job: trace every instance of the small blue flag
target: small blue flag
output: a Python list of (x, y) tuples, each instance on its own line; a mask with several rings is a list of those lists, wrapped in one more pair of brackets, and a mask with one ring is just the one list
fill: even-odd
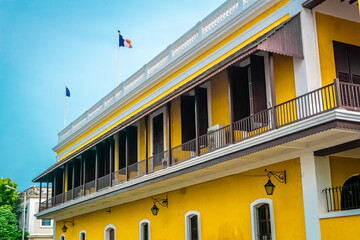
[(69, 97), (70, 97), (70, 91), (66, 86), (66, 96)]

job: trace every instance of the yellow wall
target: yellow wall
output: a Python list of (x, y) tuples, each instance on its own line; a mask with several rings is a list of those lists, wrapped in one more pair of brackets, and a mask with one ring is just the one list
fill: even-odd
[(181, 133), (181, 104), (180, 97), (178, 97), (171, 102), (171, 144), (173, 148), (182, 144)]
[(323, 219), (320, 220), (321, 235), (322, 239), (327, 240), (343, 240), (358, 239), (358, 236), (360, 236), (360, 217), (359, 215), (357, 216), (353, 216), (333, 218)]
[(276, 104), (279, 104), (287, 101), (292, 99), (296, 97), (295, 84), (294, 72), (293, 61), (292, 57), (285, 56), (283, 55), (275, 54), (273, 55), (274, 65), (274, 72), (275, 86)]
[(324, 86), (333, 82), (336, 77), (336, 73), (334, 56), (333, 47), (333, 40), (349, 44), (360, 46), (360, 23), (353, 22), (330, 16), (319, 13), (316, 13), (317, 30), (319, 51), (321, 71), (322, 84)]
[[(116, 111), (110, 116), (75, 140), (71, 141), (64, 147), (59, 150), (56, 154), (60, 154), (62, 153), (71, 146), (77, 143), (95, 131), (138, 102), (142, 99), (173, 79), (174, 78), (199, 62), (243, 33), (286, 4), (290, 0), (281, 0), (281, 1), (254, 19), (244, 26), (240, 28), (217, 44), (182, 68), (172, 74), (146, 92), (140, 95), (135, 99)], [(128, 115), (100, 133), (88, 141), (84, 143), (79, 147), (68, 153), (59, 160), (60, 161), (67, 156), (107, 132), (137, 113), (154, 103), (158, 100), (161, 99), (173, 91), (191, 80), (200, 74), (242, 48), (257, 38), (289, 18), (289, 16), (285, 15), (277, 21), (272, 24), (268, 27), (262, 30), (233, 49), (203, 68), (198, 71), (167, 91), (163, 92), (160, 96), (142, 106), (131, 114)]]
[(342, 186), (349, 177), (356, 174), (360, 174), (360, 158), (357, 159), (355, 158), (331, 157), (330, 158), (330, 164), (331, 176), (332, 186)]
[(226, 125), (230, 124), (229, 107), (228, 87), (227, 76), (227, 71), (224, 70), (213, 77), (211, 79), (211, 104), (212, 124), (213, 126), (217, 124), (221, 124)]
[[(290, 236), (292, 240), (305, 240), (305, 229), (300, 164), (299, 158), (265, 167), (269, 169), (279, 169), (287, 171), (287, 184), (281, 184), (274, 180), (276, 187), (273, 196), (267, 196), (264, 189), (264, 184), (268, 181), (263, 168), (250, 171), (211, 181), (174, 191), (168, 193), (169, 204), (168, 208), (161, 207), (158, 216), (153, 216), (150, 211), (153, 202), (148, 198), (125, 204), (111, 208), (110, 214), (102, 210), (73, 218), (76, 226), (67, 228), (66, 239), (78, 239), (80, 230), (86, 230), (88, 240), (96, 240), (103, 239), (105, 226), (112, 223), (116, 228), (116, 240), (127, 239), (139, 239), (139, 222), (144, 219), (150, 220), (151, 232), (151, 239), (160, 240), (168, 240), (185, 239), (185, 226), (184, 219), (187, 212), (194, 210), (200, 212), (202, 239), (216, 239), (227, 240), (242, 239), (246, 240), (251, 239), (251, 227), (250, 204), (254, 201), (261, 198), (268, 198), (273, 199), (276, 234), (276, 240), (288, 240)], [(56, 239), (60, 239), (62, 222), (58, 221), (56, 228)]]

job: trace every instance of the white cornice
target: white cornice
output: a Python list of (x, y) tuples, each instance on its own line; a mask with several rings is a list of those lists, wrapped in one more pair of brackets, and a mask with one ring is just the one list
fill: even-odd
[[(96, 136), (106, 129), (112, 126), (139, 108), (160, 95), (180, 82), (225, 54), (248, 39), (288, 14), (291, 16), (302, 10), (300, 1), (292, 0), (287, 4), (231, 41), (227, 44), (179, 75), (172, 80), (137, 103), (111, 120), (82, 140), (68, 148), (67, 150), (57, 156), (57, 161), (66, 155)], [(249, 14), (235, 17), (225, 25), (216, 29), (212, 36), (201, 41), (199, 47), (190, 49), (186, 56), (179, 57), (168, 65), (169, 66), (161, 70), (146, 81), (138, 86), (131, 92), (104, 110), (103, 112), (83, 126), (53, 148), (54, 151), (58, 151), (67, 145), (67, 144), (80, 136), (90, 128), (97, 124), (101, 120), (109, 116), (122, 106), (125, 106), (133, 97), (137, 96), (159, 82), (182, 65), (186, 64), (186, 61), (190, 61), (206, 47), (217, 42), (212, 39), (227, 36), (232, 28), (241, 26), (267, 9), (269, 5), (260, 5), (264, 8), (253, 9), (249, 7)], [(261, 2), (274, 5), (278, 0), (263, 1)]]

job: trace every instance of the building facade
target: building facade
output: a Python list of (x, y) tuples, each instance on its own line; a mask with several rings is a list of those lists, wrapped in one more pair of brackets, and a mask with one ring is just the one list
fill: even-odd
[[(23, 213), (24, 205), (24, 197), (21, 198), (21, 202), (19, 208), (21, 212), (19, 215), (19, 228), (24, 230), (29, 233), (28, 239), (35, 240), (49, 240), (53, 239), (53, 221), (50, 219), (37, 219), (34, 215), (39, 213), (39, 207), (40, 207), (39, 203), (46, 201), (46, 188), (42, 188), (42, 196), (40, 202), (40, 188), (32, 186), (30, 188), (24, 191), (21, 195), (22, 197), (26, 192), (26, 200), (25, 213), (26, 211), (25, 220), (25, 225), (24, 222), (24, 217)], [(51, 195), (51, 189), (49, 189), (50, 197)]]
[(228, 0), (58, 134), (59, 142), (53, 149), (57, 154), (57, 162), (32, 181), (52, 187), (51, 198), (43, 202), (38, 218), (54, 218), (54, 239), (97, 239), (156, 239), (262, 239), (354, 239), (360, 232), (360, 175), (360, 20), (358, 2), (353, 0)]

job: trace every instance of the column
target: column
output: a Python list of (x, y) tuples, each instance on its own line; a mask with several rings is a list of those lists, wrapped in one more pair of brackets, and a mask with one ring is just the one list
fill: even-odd
[(73, 160), (72, 175), (72, 199), (74, 199), (74, 195), (75, 181), (75, 163), (76, 159)]
[(171, 102), (168, 102), (166, 106), (167, 106), (167, 127), (168, 133), (167, 131), (168, 138), (167, 136), (168, 140), (168, 154), (169, 160), (168, 165), (170, 166), (172, 164), (172, 160), (171, 145)]
[(321, 80), (320, 65), (318, 47), (317, 36), (316, 23), (312, 11), (308, 9), (303, 9), (300, 14), (301, 28), (303, 48), (304, 59), (294, 58), (293, 59), (295, 78), (296, 97), (321, 87), (322, 85)]
[(128, 133), (125, 129), (126, 133), (125, 143), (126, 155), (125, 167), (126, 181), (130, 180), (129, 179), (128, 169), (129, 157), (129, 148), (128, 137)]
[(98, 173), (99, 157), (99, 150), (98, 146), (99, 145), (95, 146), (95, 191), (99, 190), (98, 189)]
[(41, 200), (42, 196), (42, 182), (40, 182), (40, 186), (39, 199), (39, 213), (41, 210), (41, 202), (42, 198)]
[(198, 156), (200, 155), (199, 138), (199, 117), (198, 111), (199, 113), (198, 99), (197, 88), (198, 90), (197, 86), (195, 89), (195, 128), (196, 144), (196, 155)]
[(118, 133), (113, 136), (114, 142), (114, 147), (115, 149), (114, 154), (115, 152), (114, 157), (114, 172), (118, 171), (119, 169), (119, 133)]
[(146, 174), (149, 172), (148, 165), (148, 115), (146, 115), (144, 119), (145, 121), (145, 166), (146, 164), (145, 168)]
[(234, 124), (233, 125), (234, 121), (233, 102), (232, 87), (232, 82), (229, 76), (227, 74), (228, 88), (229, 106), (230, 120), (229, 133), (230, 143), (234, 143), (234, 128), (233, 130)]
[(114, 157), (113, 154), (113, 150), (114, 140), (110, 138), (109, 151), (109, 185), (111, 188), (112, 184), (112, 180), (113, 164)]
[(275, 86), (274, 67), (273, 57), (273, 53), (269, 52), (268, 54), (269, 58), (269, 69), (270, 81), (271, 95), (272, 113), (272, 121), (273, 123), (271, 127), (273, 128), (277, 128), (277, 120), (276, 107), (275, 109), (276, 103), (276, 97)]
[(321, 239), (320, 225), (319, 218), (319, 213), (323, 213), (327, 211), (326, 208), (326, 201), (324, 196), (322, 196), (321, 191), (326, 187), (331, 187), (331, 179), (329, 159), (326, 157), (315, 157), (313, 152), (308, 152), (300, 156), (302, 179), (303, 196), (304, 206), (305, 221), (306, 233), (307, 239), (315, 239), (313, 240)]
[(47, 185), (46, 196), (46, 209), (48, 209), (48, 205), (49, 193), (49, 182), (47, 179), (47, 183), (46, 187)]
[(64, 165), (63, 171), (63, 175), (62, 190), (63, 190), (62, 193), (62, 203), (66, 202), (65, 201), (65, 189), (66, 173), (66, 165)]

